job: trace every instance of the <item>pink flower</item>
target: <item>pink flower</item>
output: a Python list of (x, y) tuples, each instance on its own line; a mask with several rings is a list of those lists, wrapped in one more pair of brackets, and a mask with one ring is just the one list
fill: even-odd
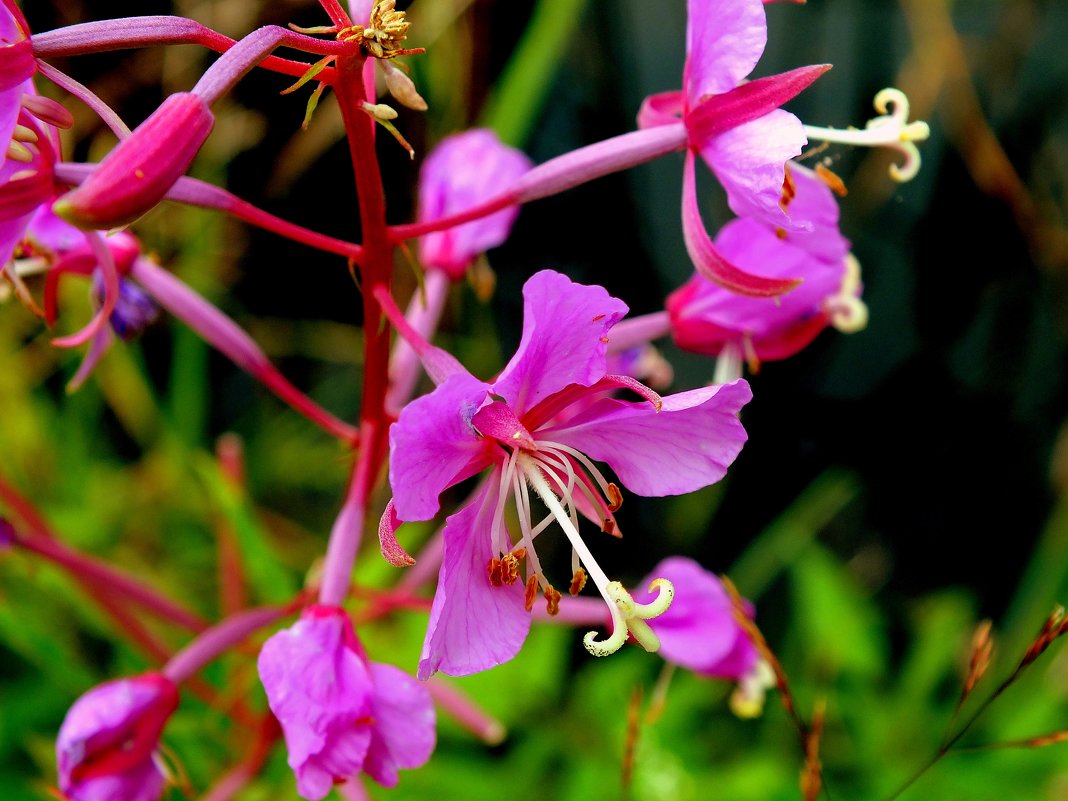
[(395, 667), (367, 661), (346, 612), (338, 607), (314, 606), (307, 608), (297, 623), (273, 636), (263, 645), (257, 665), (270, 707), (282, 727), (288, 751), (288, 764), (295, 771), (299, 795), (312, 801), (325, 797), (334, 785), (364, 772), (383, 786), (394, 786), (398, 780), (398, 769), (419, 767), (428, 760), (435, 743), (435, 718), (429, 694), (420, 683)]
[(793, 165), (790, 170), (793, 193), (788, 209), (812, 224), (809, 230), (782, 230), (752, 217), (737, 219), (723, 227), (714, 243), (721, 255), (751, 273), (769, 278), (796, 277), (804, 280), (797, 288), (778, 298), (742, 297), (698, 275), (668, 297), (667, 306), (676, 343), (684, 349), (716, 356), (730, 348), (751, 362), (787, 358), (802, 349), (830, 323), (850, 332), (863, 328), (867, 318), (865, 305), (858, 298), (860, 287), (858, 269), (849, 253), (849, 243), (838, 229), (838, 206), (829, 187), (805, 168)]
[[(655, 577), (667, 578), (677, 587), (674, 601), (667, 611), (648, 623), (660, 639), (660, 653), (665, 660), (703, 675), (738, 681), (751, 672), (758, 661), (758, 651), (734, 618), (731, 601), (718, 578), (690, 559), (683, 557), (669, 557), (658, 564), (639, 586), (646, 586)], [(635, 599), (641, 598), (642, 594), (635, 592)]]
[(154, 756), (163, 727), (177, 706), (179, 698), (177, 687), (171, 680), (157, 673), (148, 673), (140, 676), (108, 682), (92, 689), (72, 705), (58, 733), (56, 747), (59, 788), (70, 801), (156, 801), (164, 791), (165, 777)]
[[(506, 186), (531, 169), (531, 162), (520, 151), (502, 144), (492, 130), (474, 129), (445, 138), (428, 156), (420, 171), (419, 206), (418, 220), (422, 222), (453, 215), (474, 207), (495, 196), (501, 186)], [(444, 270), (453, 280), (459, 280), (476, 257), (505, 241), (518, 213), (518, 206), (512, 206), (480, 219), (422, 237), (419, 244), (420, 256), (424, 265)]]
[(778, 107), (804, 89), (829, 67), (823, 64), (748, 82), (744, 80), (756, 65), (766, 45), (767, 29), (762, 0), (688, 0), (687, 56), (683, 79), (683, 90), (648, 97), (638, 116), (641, 128), (672, 125), (681, 114), (686, 126), (688, 139), (683, 192), (683, 228), (687, 249), (700, 274), (736, 292), (756, 296), (781, 295), (799, 283), (791, 277), (766, 277), (741, 270), (712, 245), (701, 219), (696, 198), (695, 154), (700, 154), (726, 190), (729, 204), (734, 213), (786, 229), (807, 229), (809, 222), (788, 213), (782, 204), (786, 162), (799, 155), (807, 140), (801, 121)]
[[(652, 651), (657, 645), (643, 621), (670, 603), (670, 585), (663, 583), (657, 603), (637, 606), (621, 585), (608, 579), (577, 531), (578, 513), (600, 522), (605, 532), (615, 530), (614, 513), (622, 499), (619, 489), (604, 478), (590, 459), (605, 461), (628, 488), (645, 496), (686, 493), (720, 480), (747, 438), (737, 415), (752, 394), (744, 381), (661, 397), (629, 377), (606, 375), (606, 352), (610, 330), (628, 308), (600, 287), (578, 285), (556, 272), (542, 271), (524, 286), (524, 334), (514, 357), (492, 384), (480, 381), (457, 365), (432, 393), (409, 403), (390, 432), (390, 480), (395, 494), (380, 531), (385, 551), (400, 520), (429, 520), (439, 512), (439, 495), (447, 488), (488, 468), (492, 470), (469, 504), (447, 519), (444, 535), (445, 551), (419, 669), (420, 679), (440, 670), (456, 676), (483, 670), (510, 659), (519, 650), (530, 626), (529, 612), (540, 590), (551, 614), (561, 599), (538, 559), (533, 540), (555, 519), (573, 548), (572, 574), (564, 585), (578, 591), (588, 574), (605, 600), (614, 620), (610, 638), (597, 641), (595, 631), (586, 635), (586, 647), (598, 656), (617, 650), (631, 632)], [(520, 535), (514, 539), (504, 523), (504, 507), (511, 496), (519, 513)], [(541, 523), (532, 515), (531, 489), (550, 513)], [(636, 403), (608, 397), (619, 389), (629, 389), (644, 399)], [(577, 403), (583, 410), (565, 419), (560, 415)], [(518, 581), (524, 558), (526, 582)]]

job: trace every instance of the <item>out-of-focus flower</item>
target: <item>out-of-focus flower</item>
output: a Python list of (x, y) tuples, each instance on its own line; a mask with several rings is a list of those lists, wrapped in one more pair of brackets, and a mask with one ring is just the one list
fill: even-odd
[[(687, 493), (720, 480), (747, 438), (737, 415), (752, 394), (744, 381), (661, 397), (630, 377), (607, 375), (606, 353), (610, 330), (628, 308), (600, 287), (578, 285), (556, 272), (542, 271), (525, 284), (523, 337), (515, 355), (492, 385), (478, 380), (457, 364), (446, 378), (437, 365), (437, 389), (407, 405), (390, 431), (390, 480), (395, 495), (379, 532), (385, 546), (400, 520), (428, 520), (438, 512), (440, 492), (488, 467), (493, 469), (470, 503), (448, 519), (444, 531), (445, 552), (419, 669), (420, 679), (440, 670), (458, 676), (483, 670), (510, 659), (520, 648), (530, 626), (529, 612), (540, 590), (553, 614), (562, 595), (547, 578), (534, 547), (534, 538), (555, 519), (573, 548), (571, 591), (578, 593), (589, 575), (607, 604), (614, 624), (610, 638), (598, 640), (595, 631), (586, 634), (586, 647), (597, 656), (613, 652), (625, 642), (629, 631), (649, 650), (656, 650), (656, 638), (644, 621), (662, 611), (670, 600), (670, 584), (660, 583), (657, 603), (637, 605), (620, 583), (608, 580), (577, 530), (579, 512), (601, 522), (603, 531), (615, 530), (613, 514), (623, 499), (618, 488), (603, 477), (590, 459), (607, 462), (630, 490), (651, 496)], [(504, 507), (510, 495), (515, 501), (522, 534), (514, 541), (504, 522)], [(533, 516), (530, 489), (544, 502), (550, 514), (540, 524)], [(625, 388), (643, 398), (635, 403), (608, 397)], [(576, 403), (583, 411), (566, 419), (562, 414)], [(519, 580), (524, 558), (526, 582)]]
[[(655, 577), (667, 578), (676, 586), (676, 595), (672, 606), (660, 616), (648, 623), (661, 641), (660, 655), (667, 661), (706, 676), (738, 681), (750, 672), (758, 660), (757, 650), (734, 616), (731, 600), (717, 577), (692, 560), (684, 557), (669, 557), (658, 564), (640, 586), (646, 586)], [(646, 600), (643, 593), (635, 592), (635, 599)]]
[(257, 666), (271, 708), (282, 727), (288, 751), (288, 764), (295, 771), (299, 795), (312, 801), (325, 797), (335, 784), (365, 773), (383, 786), (394, 786), (398, 780), (398, 769), (419, 767), (428, 760), (435, 743), (435, 717), (429, 693), (418, 681), (395, 667), (367, 661), (346, 612), (338, 607), (314, 606), (307, 608), (297, 623), (271, 637), (262, 647)]
[(860, 298), (859, 268), (849, 253), (849, 243), (838, 230), (838, 205), (828, 185), (804, 168), (792, 164), (790, 171), (792, 191), (789, 209), (811, 222), (810, 230), (782, 230), (753, 218), (739, 218), (725, 225), (714, 242), (719, 252), (743, 269), (770, 278), (793, 276), (804, 280), (800, 286), (779, 298), (759, 298), (740, 296), (697, 275), (670, 296), (667, 302), (673, 336), (680, 348), (716, 356), (728, 349), (752, 363), (785, 358), (801, 350), (830, 323), (847, 333), (863, 329), (867, 320), (867, 310)]
[[(707, 677), (734, 681), (737, 685), (730, 699), (730, 708), (737, 716), (747, 718), (759, 716), (763, 710), (766, 692), (776, 684), (775, 672), (760, 655), (745, 629), (739, 623), (730, 597), (717, 577), (689, 558), (676, 556), (665, 559), (656, 566), (643, 584), (657, 577), (666, 578), (677, 587), (675, 600), (667, 611), (648, 623), (661, 641), (660, 655), (668, 662)], [(753, 618), (752, 606), (745, 602), (748, 618)], [(646, 600), (646, 594), (635, 592), (635, 599)]]
[(802, 123), (792, 114), (778, 108), (827, 70), (827, 65), (807, 67), (783, 74), (745, 82), (764, 50), (768, 34), (762, 0), (688, 0), (687, 56), (681, 90), (648, 97), (639, 114), (640, 127), (671, 125), (681, 116), (687, 128), (688, 144), (684, 176), (682, 219), (687, 250), (700, 274), (738, 293), (759, 296), (777, 296), (797, 286), (796, 276), (768, 277), (741, 269), (712, 244), (701, 220), (696, 197), (695, 154), (700, 154), (727, 191), (728, 204), (735, 213), (783, 229), (806, 229), (810, 222), (784, 208), (785, 163), (800, 154), (807, 140)]
[(56, 745), (57, 766), (60, 791), (71, 801), (156, 801), (162, 794), (166, 779), (156, 760), (155, 753), (163, 727), (177, 706), (179, 698), (177, 687), (171, 680), (156, 672), (104, 683), (86, 693), (72, 705), (58, 733)]
[[(507, 186), (531, 169), (532, 164), (522, 152), (501, 143), (492, 130), (474, 129), (445, 138), (427, 156), (420, 173), (418, 221), (425, 222), (456, 214), (475, 207), (498, 194), (501, 186)], [(421, 237), (419, 244), (420, 259), (426, 267), (444, 270), (453, 280), (459, 280), (477, 256), (505, 241), (518, 214), (518, 206), (513, 206), (474, 221)]]

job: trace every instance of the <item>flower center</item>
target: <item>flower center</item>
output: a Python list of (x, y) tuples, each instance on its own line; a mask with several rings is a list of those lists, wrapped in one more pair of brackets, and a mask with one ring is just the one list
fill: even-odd
[[(618, 486), (608, 481), (584, 454), (560, 442), (534, 439), (503, 403), (497, 402), (485, 407), (473, 420), (480, 433), (510, 447), (502, 470), (491, 538), (495, 555), (488, 563), (489, 579), (494, 586), (512, 585), (519, 580), (521, 561), (527, 560), (525, 606), (530, 612), (540, 589), (550, 615), (558, 614), (561, 594), (546, 577), (535, 548), (535, 539), (555, 520), (572, 545), (572, 575), (568, 592), (576, 596), (591, 578), (607, 605), (613, 622), (611, 635), (599, 640), (595, 631), (586, 633), (584, 645), (595, 656), (605, 656), (621, 648), (630, 632), (646, 650), (657, 651), (660, 641), (645, 621), (666, 611), (674, 595), (671, 583), (659, 578), (650, 588), (659, 594), (650, 604), (637, 604), (619, 581), (611, 581), (600, 567), (578, 531), (579, 513), (600, 521), (603, 532), (616, 533), (614, 514), (623, 501)], [(515, 544), (504, 523), (504, 507), (509, 497), (514, 498), (521, 534)], [(548, 509), (548, 514), (536, 524), (532, 518), (531, 489)]]

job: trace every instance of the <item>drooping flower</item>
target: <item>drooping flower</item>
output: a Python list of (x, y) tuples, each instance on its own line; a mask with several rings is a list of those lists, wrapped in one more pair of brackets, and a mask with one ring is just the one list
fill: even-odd
[[(658, 597), (652, 604), (638, 605), (620, 584), (608, 579), (578, 532), (578, 514), (600, 521), (603, 530), (612, 532), (622, 495), (616, 485), (608, 482), (590, 459), (606, 462), (628, 489), (647, 496), (686, 493), (720, 480), (747, 438), (737, 413), (752, 396), (745, 381), (660, 397), (630, 377), (606, 375), (606, 352), (611, 328), (628, 309), (600, 287), (575, 284), (561, 274), (543, 270), (524, 286), (524, 330), (517, 353), (493, 383), (481, 382), (457, 365), (446, 378), (437, 367), (439, 387), (405, 407), (390, 432), (390, 480), (395, 494), (379, 531), (385, 547), (400, 521), (431, 519), (439, 510), (439, 496), (448, 486), (492, 468), (469, 504), (447, 519), (444, 535), (445, 551), (418, 674), (424, 679), (438, 670), (459, 676), (488, 668), (514, 657), (530, 628), (530, 611), (540, 591), (551, 614), (561, 598), (538, 558), (533, 540), (555, 521), (569, 538), (573, 553), (570, 589), (577, 594), (589, 576), (608, 605), (614, 628), (607, 640), (588, 632), (584, 644), (598, 656), (619, 649), (629, 632), (652, 651), (657, 640), (644, 620), (661, 613), (670, 601), (670, 584), (657, 581)], [(514, 539), (504, 522), (504, 509), (509, 496), (515, 500), (521, 532)], [(549, 511), (544, 520), (532, 519), (531, 489)], [(608, 397), (623, 388), (643, 398), (633, 403)], [(565, 420), (557, 416), (576, 403), (585, 408)]]
[(334, 785), (363, 773), (385, 786), (394, 786), (398, 780), (398, 769), (419, 767), (428, 760), (435, 743), (435, 717), (429, 693), (423, 685), (396, 667), (368, 661), (344, 610), (330, 606), (310, 606), (295, 625), (272, 636), (262, 647), (257, 666), (271, 709), (281, 724), (287, 747), (289, 766), (294, 770), (299, 794), (310, 801), (325, 797)]
[(87, 692), (72, 705), (58, 733), (56, 747), (59, 789), (71, 801), (156, 801), (164, 791), (165, 777), (156, 760), (155, 753), (163, 727), (177, 706), (179, 697), (177, 688), (171, 680), (158, 673), (147, 673), (139, 676), (104, 683)]
[[(496, 134), (487, 129), (474, 129), (445, 138), (428, 155), (420, 171), (418, 220), (422, 222), (446, 217), (476, 206), (497, 194), (500, 186), (509, 184), (528, 171), (533, 165), (522, 152), (501, 143)], [(444, 270), (454, 281), (459, 280), (476, 257), (503, 242), (507, 237), (518, 213), (518, 207), (512, 206), (477, 220), (424, 236), (419, 241), (420, 258), (425, 266)]]
[(790, 165), (790, 211), (810, 221), (811, 230), (782, 230), (752, 217), (736, 219), (727, 224), (718, 234), (714, 246), (731, 262), (752, 273), (770, 278), (793, 277), (804, 279), (800, 286), (779, 298), (742, 297), (697, 274), (667, 299), (672, 334), (680, 348), (710, 355), (731, 354), (739, 361), (744, 357), (753, 365), (760, 361), (787, 358), (802, 349), (829, 324), (849, 333), (863, 328), (867, 319), (866, 308), (860, 298), (859, 267), (849, 253), (849, 241), (838, 231), (838, 204), (827, 185), (804, 167)]
[(782, 203), (786, 162), (800, 154), (807, 140), (802, 122), (778, 107), (808, 86), (830, 67), (822, 64), (748, 82), (744, 81), (762, 55), (768, 35), (763, 0), (688, 0), (687, 54), (682, 90), (652, 96), (645, 101), (638, 118), (642, 128), (674, 124), (680, 114), (687, 128), (688, 143), (684, 176), (682, 218), (686, 247), (699, 273), (736, 292), (756, 296), (777, 296), (799, 284), (794, 276), (768, 277), (754, 274), (739, 268), (713, 245), (703, 225), (697, 204), (695, 154), (699, 154), (725, 188), (730, 208), (741, 217), (751, 217), (775, 227), (791, 230), (808, 229), (809, 221), (789, 212)]

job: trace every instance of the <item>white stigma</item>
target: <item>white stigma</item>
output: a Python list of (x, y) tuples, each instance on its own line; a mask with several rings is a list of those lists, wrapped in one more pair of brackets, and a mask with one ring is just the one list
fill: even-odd
[(905, 158), (901, 164), (892, 164), (889, 170), (891, 176), (895, 181), (906, 182), (915, 177), (921, 166), (920, 153), (915, 143), (929, 139), (930, 127), (925, 121), (908, 121), (910, 106), (907, 96), (902, 91), (895, 88), (886, 88), (879, 92), (874, 99), (874, 108), (882, 115), (868, 121), (864, 129), (843, 129), (827, 128), (805, 125), (804, 129), (808, 138), (848, 145), (874, 147), (887, 147), (900, 153)]
[(869, 318), (868, 307), (858, 295), (861, 287), (859, 262), (851, 252), (845, 258), (845, 272), (839, 293), (826, 299), (824, 303), (824, 308), (830, 319), (831, 324), (840, 332), (848, 334), (856, 333), (866, 328)]
[[(659, 639), (645, 621), (661, 614), (669, 607), (674, 595), (673, 585), (664, 578), (653, 581), (649, 591), (657, 591), (656, 599), (646, 604), (637, 603), (619, 581), (611, 581), (597, 563), (578, 531), (574, 511), (566, 510), (549, 484), (538, 461), (528, 453), (518, 453), (517, 466), (529, 485), (539, 497), (568, 538), (576, 555), (607, 604), (613, 621), (611, 634), (606, 639), (598, 639), (598, 632), (587, 632), (583, 641), (586, 648), (593, 656), (605, 656), (620, 650), (630, 633), (645, 650), (656, 652), (659, 648)], [(558, 482), (560, 489), (566, 493), (575, 487), (570, 480), (565, 484)]]

